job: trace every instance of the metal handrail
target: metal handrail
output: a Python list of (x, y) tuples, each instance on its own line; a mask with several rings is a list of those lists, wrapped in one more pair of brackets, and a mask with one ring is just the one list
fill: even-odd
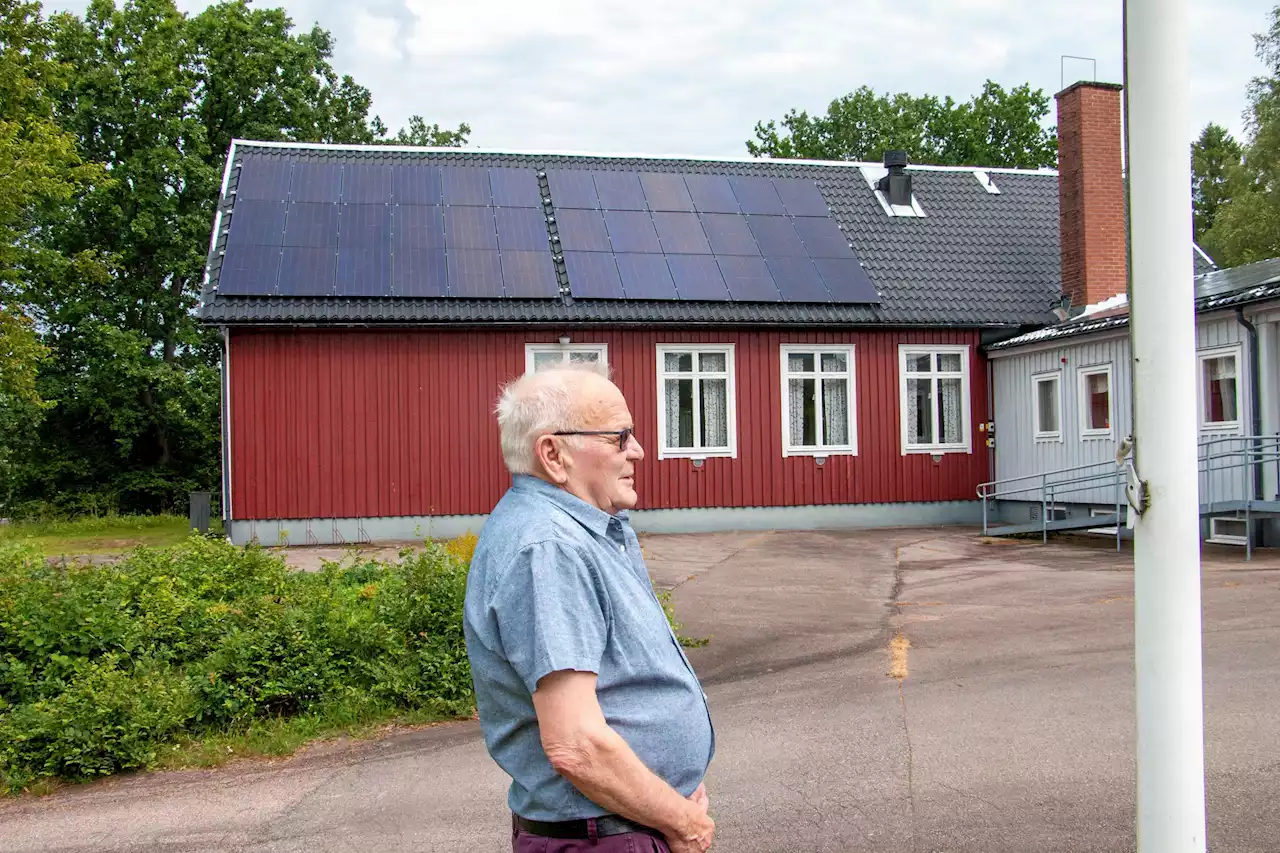
[[(1047, 541), (1050, 508), (1056, 506), (1056, 500), (1067, 494), (1113, 487), (1116, 523), (1117, 550), (1121, 547), (1119, 520), (1124, 500), (1125, 469), (1122, 461), (1084, 464), (1037, 474), (1023, 475), (979, 484), (976, 491), (983, 504), (983, 535), (989, 532), (989, 502), (1001, 498), (1007, 499), (1014, 495), (1038, 495), (1041, 503), (1041, 537)], [(1216, 504), (1214, 473), (1244, 468), (1260, 469), (1263, 464), (1275, 463), (1275, 482), (1280, 489), (1280, 435), (1233, 435), (1200, 439), (1197, 449), (1198, 475), (1206, 475), (1207, 500), (1201, 499), (1211, 510)], [(1247, 526), (1253, 503), (1262, 498), (1251, 484), (1244, 500)], [(1221, 445), (1237, 445), (1229, 450), (1215, 450)], [(1220, 465), (1218, 460), (1229, 460)]]

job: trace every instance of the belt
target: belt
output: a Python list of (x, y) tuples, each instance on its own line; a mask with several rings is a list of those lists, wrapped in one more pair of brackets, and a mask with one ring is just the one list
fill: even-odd
[[(535, 836), (564, 839), (588, 839), (632, 833), (643, 833), (659, 837), (664, 837), (660, 831), (632, 821), (617, 815), (607, 815), (596, 818), (553, 822), (535, 821), (516, 815), (514, 817), (517, 827)], [(594, 823), (594, 834), (591, 830)]]

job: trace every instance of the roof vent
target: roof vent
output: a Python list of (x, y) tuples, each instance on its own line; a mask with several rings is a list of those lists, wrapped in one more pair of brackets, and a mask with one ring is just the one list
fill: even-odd
[(912, 177), (904, 171), (909, 162), (906, 150), (889, 150), (884, 152), (883, 159), (884, 166), (888, 169), (888, 174), (881, 178), (876, 187), (883, 193), (891, 206), (910, 206), (912, 202)]

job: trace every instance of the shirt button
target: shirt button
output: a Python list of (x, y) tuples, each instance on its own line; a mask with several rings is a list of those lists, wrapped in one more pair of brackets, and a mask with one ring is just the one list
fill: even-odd
[(618, 548), (620, 553), (626, 554), (625, 553), (626, 549), (624, 544), (619, 544)]

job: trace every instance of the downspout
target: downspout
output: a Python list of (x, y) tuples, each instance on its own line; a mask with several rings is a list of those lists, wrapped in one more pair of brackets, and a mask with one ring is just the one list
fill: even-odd
[(1249, 344), (1251, 429), (1253, 437), (1253, 449), (1255, 461), (1253, 467), (1253, 499), (1259, 499), (1263, 492), (1263, 469), (1260, 457), (1261, 423), (1260, 364), (1258, 334), (1256, 327), (1245, 317), (1243, 307), (1236, 307), (1235, 312), (1237, 321), (1247, 332)]

